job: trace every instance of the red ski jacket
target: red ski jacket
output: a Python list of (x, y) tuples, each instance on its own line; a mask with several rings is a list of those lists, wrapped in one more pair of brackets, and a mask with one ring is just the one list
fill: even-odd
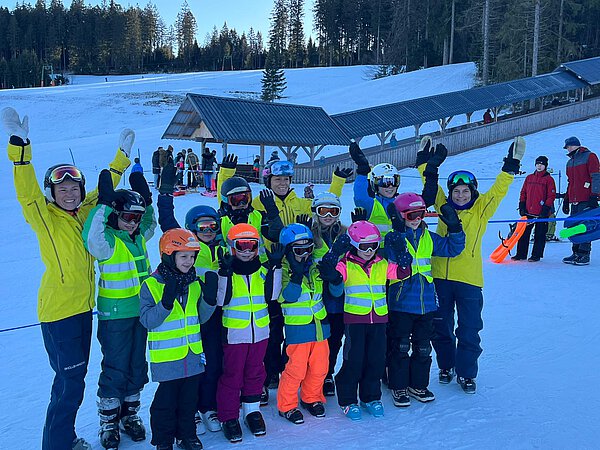
[(566, 171), (568, 179), (567, 193), (566, 196), (570, 203), (581, 202), (586, 202), (590, 200), (591, 190), (592, 174), (600, 171), (600, 163), (596, 154), (584, 147), (579, 147), (577, 150), (569, 154), (569, 160), (566, 166)]
[(532, 215), (539, 216), (542, 211), (542, 207), (545, 205), (552, 207), (556, 196), (556, 190), (555, 183), (551, 175), (545, 170), (542, 172), (536, 171), (526, 177), (520, 193), (520, 202), (526, 202), (526, 208), (528, 213)]

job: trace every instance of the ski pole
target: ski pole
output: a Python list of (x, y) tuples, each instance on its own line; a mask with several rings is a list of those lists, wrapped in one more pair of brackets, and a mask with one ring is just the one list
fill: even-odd
[(73, 153), (70, 147), (69, 146), (69, 150), (73, 164), (74, 165), (76, 165)]

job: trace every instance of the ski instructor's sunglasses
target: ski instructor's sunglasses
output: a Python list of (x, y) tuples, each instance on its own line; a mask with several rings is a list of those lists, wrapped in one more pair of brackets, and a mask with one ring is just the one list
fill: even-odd
[(463, 184), (467, 185), (471, 185), (477, 188), (477, 181), (475, 177), (472, 173), (468, 171), (460, 170), (461, 171), (456, 171), (450, 174), (448, 178), (448, 186), (455, 185)]
[(84, 179), (83, 175), (79, 169), (72, 165), (63, 165), (53, 169), (50, 173), (48, 178), (51, 184), (59, 184), (63, 182), (67, 177), (73, 180), (73, 181), (80, 182)]

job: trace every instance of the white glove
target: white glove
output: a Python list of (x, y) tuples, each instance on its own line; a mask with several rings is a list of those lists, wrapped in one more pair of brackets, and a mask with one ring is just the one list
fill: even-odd
[(122, 130), (120, 135), (119, 142), (119, 147), (128, 158), (130, 157), (131, 149), (133, 145), (135, 138), (135, 132), (132, 130), (127, 128)]
[(16, 110), (10, 107), (8, 107), (1, 110), (0, 115), (4, 131), (10, 136), (14, 135), (20, 137), (24, 141), (26, 141), (29, 133), (28, 117), (26, 114), (21, 122), (19, 115)]
[(513, 154), (513, 158), (518, 159), (516, 160), (522, 161), (522, 159), (525, 153), (526, 148), (526, 144), (524, 138), (520, 136), (518, 136), (514, 139)]
[(422, 137), (420, 143), (419, 147), (419, 151), (423, 151), (427, 146), (428, 143), (430, 148), (432, 147), (432, 140), (431, 136), (427, 135)]

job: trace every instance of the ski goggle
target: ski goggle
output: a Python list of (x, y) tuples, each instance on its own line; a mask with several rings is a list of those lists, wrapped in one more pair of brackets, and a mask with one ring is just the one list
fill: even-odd
[(294, 176), (294, 167), (292, 163), (288, 161), (279, 161), (274, 163), (273, 163), (270, 170), (270, 174), (274, 176)]
[(330, 216), (331, 217), (335, 218), (339, 217), (341, 210), (342, 209), (336, 206), (317, 206), (316, 208), (316, 212), (317, 216), (322, 217)]
[(400, 180), (399, 176), (395, 175), (393, 176), (388, 176), (375, 178), (375, 185), (382, 188), (397, 187), (400, 185)]
[(423, 219), (426, 213), (426, 210), (422, 209), (424, 210), (415, 210), (403, 212), (400, 214), (406, 219), (412, 221), (412, 220), (416, 220), (418, 218)]
[(312, 243), (302, 245), (298, 245), (292, 246), (292, 250), (293, 252), (296, 256), (301, 257), (312, 253), (314, 249), (314, 243), (310, 242)]
[(236, 239), (234, 242), (234, 248), (237, 252), (244, 253), (252, 252), (253, 253), (258, 251), (259, 241), (256, 239)]
[(359, 243), (358, 248), (358, 250), (365, 252), (376, 252), (379, 247), (379, 242), (372, 242), (368, 243)]
[(219, 230), (219, 225), (216, 221), (212, 220), (213, 221), (199, 221), (194, 224), (196, 232), (201, 234), (210, 233), (217, 233)]
[(252, 199), (251, 196), (251, 192), (247, 191), (232, 194), (227, 197), (230, 206), (246, 206), (250, 204)]
[(118, 218), (124, 222), (129, 223), (133, 222), (137, 224), (141, 222), (143, 215), (142, 213), (132, 212), (119, 212), (118, 217)]
[(452, 173), (448, 178), (448, 187), (455, 186), (460, 184), (471, 185), (477, 188), (477, 181), (475, 177), (470, 171), (464, 171), (460, 170), (462, 171), (457, 171)]
[(79, 182), (83, 181), (83, 175), (79, 169), (74, 166), (70, 165), (60, 166), (53, 169), (49, 175), (49, 179), (50, 183), (54, 184), (58, 184), (64, 181), (68, 177), (74, 181)]

